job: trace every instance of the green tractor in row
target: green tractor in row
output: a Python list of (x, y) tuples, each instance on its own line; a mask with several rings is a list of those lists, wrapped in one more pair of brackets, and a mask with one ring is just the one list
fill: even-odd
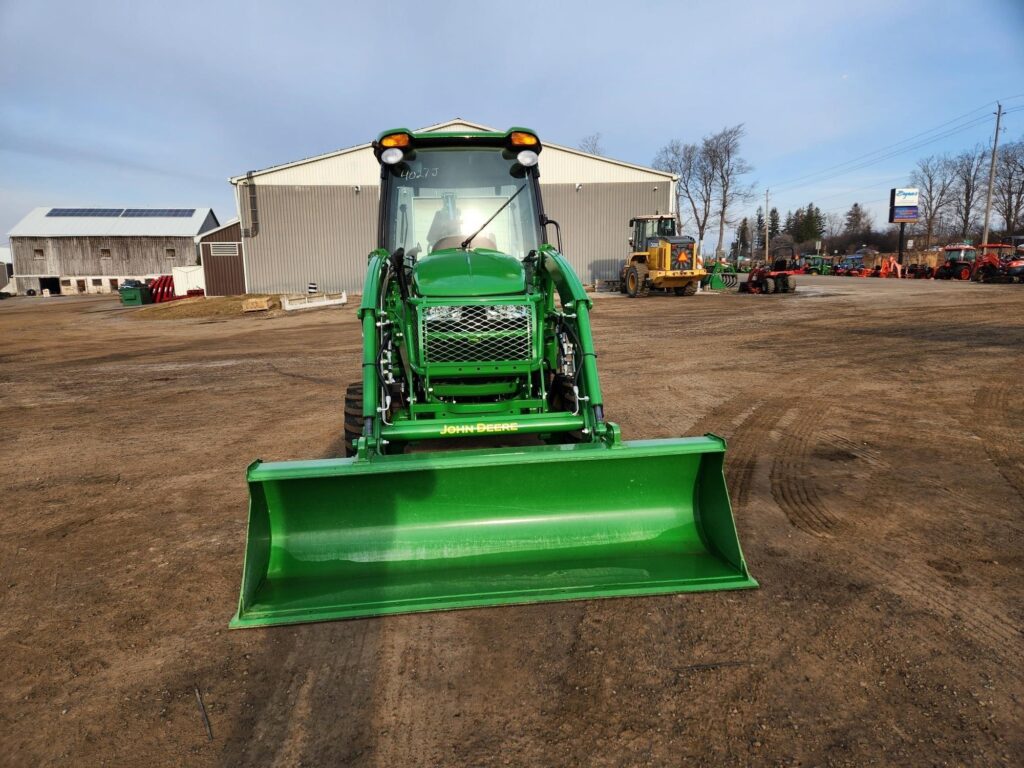
[(381, 171), (378, 248), (370, 253), (360, 309), (363, 339), (361, 380), (350, 385), (345, 402), (346, 457), (292, 462), (256, 462), (249, 467), (250, 514), (240, 600), (233, 628), (484, 605), (753, 587), (736, 533), (723, 475), (724, 441), (716, 436), (625, 442), (605, 411), (590, 323), (592, 302), (561, 250), (559, 226), (544, 214), (538, 168), (542, 145), (534, 132), (516, 128), (503, 132), (385, 132), (373, 146)]

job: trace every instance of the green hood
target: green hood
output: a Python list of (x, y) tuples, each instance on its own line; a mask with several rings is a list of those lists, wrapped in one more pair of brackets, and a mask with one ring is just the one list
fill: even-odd
[(420, 260), (414, 267), (413, 277), (416, 292), (425, 297), (468, 297), (519, 294), (525, 292), (525, 273), (522, 264), (515, 258), (494, 250), (484, 249), (463, 250), (459, 249), (448, 249), (434, 252)]

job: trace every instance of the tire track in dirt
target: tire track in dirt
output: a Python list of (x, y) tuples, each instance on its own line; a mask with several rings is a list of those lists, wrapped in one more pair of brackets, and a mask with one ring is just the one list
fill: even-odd
[[(876, 472), (891, 473), (894, 467), (877, 451), (835, 432), (819, 432), (821, 425), (829, 423), (829, 409), (801, 408), (787, 413), (780, 423), (782, 438), (772, 465), (771, 476), (773, 497), (796, 528), (830, 540), (847, 551), (846, 557), (860, 566), (883, 588), (903, 599), (941, 617), (971, 639), (979, 640), (984, 652), (1003, 664), (1024, 653), (1024, 638), (1019, 627), (999, 609), (987, 603), (969, 600), (954, 587), (944, 584), (936, 568), (906, 557), (905, 552), (886, 547), (866, 549), (856, 546), (848, 537), (836, 536), (845, 521), (837, 518), (821, 500), (812, 484), (807, 482), (805, 459), (816, 443), (815, 434), (821, 434), (822, 440), (852, 455)], [(946, 495), (961, 508), (983, 511), (975, 499), (959, 490), (944, 486), (939, 479), (927, 477), (919, 480)], [(930, 544), (908, 527), (899, 536), (910, 551), (927, 552)], [(892, 515), (913, 521), (916, 510), (900, 501), (892, 505)], [(937, 649), (942, 645), (928, 640)], [(1014, 650), (1006, 655), (1003, 648)]]
[(1012, 389), (1020, 386), (1005, 380), (989, 385), (984, 385), (976, 391), (974, 415), (976, 419), (970, 426), (976, 430), (980, 429), (983, 443), (986, 453), (1006, 482), (1024, 499), (1024, 466), (1019, 457), (1020, 453), (1015, 457), (1008, 444), (1014, 435), (1005, 426), (1013, 405)]
[(752, 401), (748, 395), (738, 395), (725, 401), (714, 408), (694, 425), (693, 432), (703, 434), (708, 432), (724, 437), (728, 444), (725, 473), (729, 495), (736, 510), (745, 507), (758, 456), (757, 448), (767, 435), (772, 425), (771, 419), (775, 414), (773, 409), (766, 408), (764, 399)]
[[(380, 626), (373, 619), (331, 624), (315, 624), (293, 629), (271, 629), (270, 633), (291, 633), (282, 649), (273, 634), (266, 636), (269, 642), (260, 654), (252, 653), (255, 668), (271, 672), (258, 686), (259, 692), (250, 689), (248, 698), (256, 711), (249, 725), (239, 722), (223, 751), (227, 764), (243, 766), (288, 766), (300, 764), (322, 764), (330, 755), (330, 762), (349, 758), (352, 750), (359, 750), (368, 723), (378, 666), (375, 661), (380, 642)], [(324, 730), (322, 713), (328, 711), (345, 712), (346, 717), (333, 721), (333, 727)], [(367, 691), (372, 692), (369, 702), (363, 700)]]
[[(382, 767), (412, 763), (416, 758), (425, 759), (435, 744), (438, 735), (446, 732), (449, 725), (450, 708), (446, 706), (429, 706), (423, 699), (424, 680), (432, 677), (431, 666), (437, 664), (438, 648), (451, 648), (453, 638), (438, 636), (438, 624), (449, 626), (454, 617), (429, 616), (402, 617), (394, 621), (394, 631), (388, 631), (381, 662), (382, 668), (395, 670), (382, 679), (376, 698), (374, 721), (387, 723), (387, 728), (376, 732), (377, 744), (374, 764)], [(409, 631), (409, 625), (416, 623), (415, 631)]]
[[(875, 579), (880, 587), (895, 594), (906, 602), (941, 617), (970, 641), (979, 645), (984, 654), (1000, 666), (1003, 674), (1024, 680), (1024, 676), (1015, 663), (1024, 653), (1024, 636), (1012, 621), (1000, 612), (986, 608), (977, 602), (965, 599), (943, 584), (934, 569), (908, 559), (900, 552), (879, 550), (866, 557), (852, 552), (848, 556)], [(929, 636), (923, 636), (921, 640), (936, 649), (948, 649), (948, 644)]]
[(758, 459), (764, 453), (761, 449), (766, 443), (770, 432), (780, 417), (780, 412), (775, 403), (761, 402), (755, 408), (752, 414), (740, 424), (729, 444), (729, 449), (726, 455), (726, 477), (729, 493), (737, 509), (744, 509), (747, 504)]
[[(1024, 636), (1019, 626), (998, 607), (992, 606), (990, 601), (973, 599), (957, 587), (943, 582), (940, 571), (934, 566), (908, 557), (907, 552), (931, 552), (933, 559), (944, 551), (909, 527), (902, 528), (894, 543), (906, 545), (899, 549), (889, 546), (864, 548), (849, 539), (837, 538), (834, 542), (844, 550), (842, 557), (869, 574), (878, 587), (890, 592), (909, 604), (941, 617), (970, 641), (975, 643), (1008, 674), (1018, 679), (1024, 679), (1024, 672), (1016, 670), (1013, 660), (1024, 656)], [(959, 538), (948, 543), (949, 559), (954, 563), (969, 553), (974, 541), (984, 541), (984, 534), (979, 532), (970, 540)], [(913, 522), (919, 511), (904, 502), (888, 500), (891, 515)], [(923, 636), (922, 641), (936, 650), (948, 649), (948, 645), (931, 636)], [(863, 504), (882, 503), (869, 495), (863, 500)], [(945, 491), (937, 482), (932, 486)], [(956, 500), (959, 494), (951, 494)]]
[(815, 536), (831, 538), (839, 520), (829, 511), (820, 497), (812, 479), (808, 475), (809, 469), (807, 461), (810, 451), (816, 443), (815, 437), (823, 423), (828, 422), (829, 408), (822, 409), (801, 407), (789, 410), (783, 418), (787, 425), (773, 459), (770, 474), (772, 497), (794, 527)]

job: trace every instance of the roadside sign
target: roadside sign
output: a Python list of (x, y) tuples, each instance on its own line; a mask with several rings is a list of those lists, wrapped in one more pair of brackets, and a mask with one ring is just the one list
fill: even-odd
[(891, 188), (890, 193), (889, 223), (915, 223), (918, 219), (919, 190), (915, 188)]
[(891, 198), (890, 205), (899, 207), (906, 206), (912, 206), (917, 207), (919, 204), (919, 190), (916, 188), (896, 188), (891, 191)]
[(915, 223), (918, 219), (918, 210), (917, 206), (895, 206), (890, 209), (889, 223)]
[(907, 242), (907, 248), (909, 249), (913, 249), (914, 245), (914, 240), (910, 238)]

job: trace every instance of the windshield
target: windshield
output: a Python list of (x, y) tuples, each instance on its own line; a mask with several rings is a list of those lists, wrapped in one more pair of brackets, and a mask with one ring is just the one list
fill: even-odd
[(973, 261), (975, 256), (975, 251), (972, 249), (961, 249), (959, 250), (952, 250), (946, 251), (945, 257), (946, 255), (947, 260), (956, 261)]
[(507, 158), (501, 148), (449, 149), (420, 149), (409, 159), (394, 166), (385, 166), (389, 188), (388, 209), (385, 220), (384, 245), (390, 252), (402, 246), (408, 253), (423, 255), (442, 248), (457, 248), (511, 198), (516, 197), (473, 240), (471, 247), (491, 248), (521, 259), (539, 246), (539, 221), (532, 180), (514, 158)]
[(657, 236), (663, 236), (670, 237), (675, 235), (675, 223), (674, 219), (662, 219), (658, 221)]

